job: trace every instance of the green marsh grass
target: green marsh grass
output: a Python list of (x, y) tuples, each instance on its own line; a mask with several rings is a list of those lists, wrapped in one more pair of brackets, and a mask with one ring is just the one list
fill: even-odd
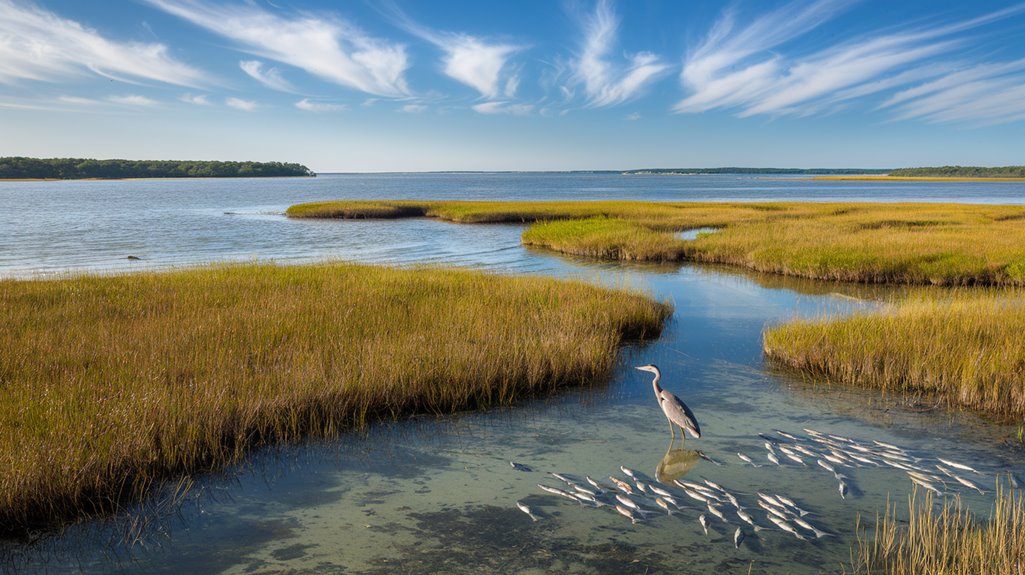
[(919, 501), (917, 492), (909, 496), (909, 518), (906, 523), (897, 519), (895, 506), (888, 506), (882, 517), (877, 517), (873, 537), (869, 538), (859, 524), (858, 549), (852, 549), (852, 571), (861, 575), (1020, 575), (1025, 572), (1025, 502), (1020, 491), (1010, 491), (1000, 488), (988, 520), (979, 520), (957, 500), (946, 500), (938, 510), (930, 493)]
[(100, 277), (86, 276), (50, 281), (0, 280), (0, 530), (13, 533), (115, 509), (121, 502), (138, 500), (162, 480), (232, 464), (258, 446), (315, 436), (326, 437), (377, 419), (505, 405), (525, 396), (602, 380), (609, 374), (623, 339), (656, 337), (671, 309), (642, 295), (544, 278), (499, 276), (456, 270), (414, 270), (338, 264), (306, 266), (241, 265)]
[(1000, 290), (961, 289), (936, 293), (932, 290), (917, 292), (876, 312), (856, 314), (848, 317), (791, 321), (766, 330), (763, 337), (765, 354), (775, 364), (798, 370), (812, 377), (838, 383), (875, 387), (893, 393), (923, 393), (940, 399), (952, 406), (983, 411), (997, 416), (1021, 418), (1025, 415), (1025, 293), (1016, 288)]
[[(655, 260), (681, 260), (732, 265), (765, 272), (818, 279), (854, 282), (949, 285), (1025, 285), (1025, 207), (948, 204), (771, 202), (755, 203), (672, 203), (617, 201), (578, 202), (360, 201), (338, 201), (293, 205), (287, 212), (292, 217), (402, 217), (406, 214), (466, 223), (517, 222), (534, 224), (523, 233), (524, 243), (567, 253), (608, 259)], [(680, 240), (674, 232), (705, 227), (720, 228), (717, 233), (703, 234), (695, 240)], [(374, 216), (379, 209), (388, 213), (384, 216)]]

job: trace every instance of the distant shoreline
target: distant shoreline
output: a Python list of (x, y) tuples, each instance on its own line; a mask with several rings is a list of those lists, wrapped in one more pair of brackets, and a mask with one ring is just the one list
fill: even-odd
[(188, 176), (166, 177), (140, 177), (106, 178), (93, 177), (87, 178), (4, 178), (0, 177), (0, 183), (9, 182), (58, 182), (81, 181), (124, 181), (147, 180), (165, 180), (169, 181), (178, 180), (221, 180), (240, 179), (257, 180), (280, 179), (306, 179), (314, 176), (287, 175), (289, 176), (202, 176), (192, 177)]

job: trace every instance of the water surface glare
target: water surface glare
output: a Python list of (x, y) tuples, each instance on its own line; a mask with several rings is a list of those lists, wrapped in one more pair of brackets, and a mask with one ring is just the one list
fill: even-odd
[[(0, 569), (20, 572), (421, 573), (705, 573), (709, 572), (802, 573), (836, 572), (849, 559), (856, 514), (872, 520), (888, 500), (902, 504), (912, 485), (901, 470), (867, 468), (846, 470), (853, 491), (842, 501), (834, 479), (818, 467), (746, 465), (735, 456), (738, 451), (767, 464), (760, 434), (806, 428), (901, 446), (969, 464), (987, 473), (984, 477), (965, 475), (991, 492), (996, 470), (1022, 471), (1022, 453), (1006, 443), (1012, 429), (917, 404), (898, 406), (874, 392), (844, 389), (773, 373), (761, 360), (761, 329), (797, 314), (848, 313), (869, 307), (886, 289), (780, 278), (709, 266), (653, 266), (594, 262), (525, 249), (519, 245), (520, 226), (457, 225), (420, 219), (387, 222), (289, 221), (279, 214), (291, 202), (334, 197), (410, 197), (517, 198), (559, 190), (560, 197), (677, 199), (685, 182), (708, 182), (686, 194), (742, 198), (759, 194), (778, 199), (823, 192), (861, 200), (872, 188), (771, 181), (784, 191), (763, 189), (755, 179), (641, 177), (621, 179), (530, 175), (406, 176), (327, 176), (313, 180), (111, 183), (60, 183), (59, 193), (36, 183), (38, 196), (0, 184), (0, 200), (28, 213), (48, 206), (60, 215), (0, 214), (0, 275), (191, 264), (226, 259), (268, 259), (295, 263), (333, 257), (385, 263), (444, 263), (508, 272), (549, 274), (641, 288), (675, 305), (675, 313), (659, 341), (626, 347), (612, 381), (524, 402), (511, 409), (381, 423), (330, 442), (264, 450), (230, 473), (201, 476), (181, 507), (163, 515), (145, 504), (112, 520), (87, 522), (27, 542), (0, 542)], [(786, 494), (814, 513), (812, 523), (838, 535), (804, 543), (780, 531), (748, 532), (743, 546), (734, 549), (733, 530), (715, 522), (706, 537), (691, 510), (634, 524), (615, 513), (587, 508), (538, 490), (537, 482), (560, 486), (546, 472), (622, 478), (621, 465), (653, 477), (666, 452), (670, 433), (653, 397), (648, 374), (631, 369), (647, 362), (661, 366), (665, 387), (683, 397), (701, 421), (703, 438), (686, 442), (725, 465), (699, 460), (684, 478), (696, 482), (704, 477), (732, 489), (750, 507), (756, 490)], [(985, 515), (992, 497), (965, 493), (963, 500)], [(538, 512), (537, 523), (515, 507), (520, 500)], [(534, 472), (516, 471), (508, 462), (526, 463)], [(980, 201), (1006, 201), (998, 195), (974, 197)], [(121, 542), (126, 534), (138, 534), (134, 545)], [(139, 254), (143, 261), (121, 261), (128, 254)]]

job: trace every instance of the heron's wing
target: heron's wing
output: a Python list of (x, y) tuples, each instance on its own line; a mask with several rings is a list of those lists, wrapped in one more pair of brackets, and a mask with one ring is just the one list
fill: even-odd
[(662, 390), (659, 395), (659, 403), (667, 417), (674, 423), (680, 426), (690, 433), (694, 438), (700, 438), (700, 427), (693, 413), (688, 406), (684, 403), (676, 396), (670, 392)]

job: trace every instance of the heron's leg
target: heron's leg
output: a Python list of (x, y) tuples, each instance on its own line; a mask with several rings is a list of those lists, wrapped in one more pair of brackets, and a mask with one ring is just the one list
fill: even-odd
[(686, 435), (683, 428), (681, 426), (681, 450), (682, 448), (683, 450), (685, 441)]
[(670, 422), (669, 425), (671, 433), (671, 441), (672, 441), (671, 445), (675, 443), (675, 430), (674, 426), (672, 422)]

